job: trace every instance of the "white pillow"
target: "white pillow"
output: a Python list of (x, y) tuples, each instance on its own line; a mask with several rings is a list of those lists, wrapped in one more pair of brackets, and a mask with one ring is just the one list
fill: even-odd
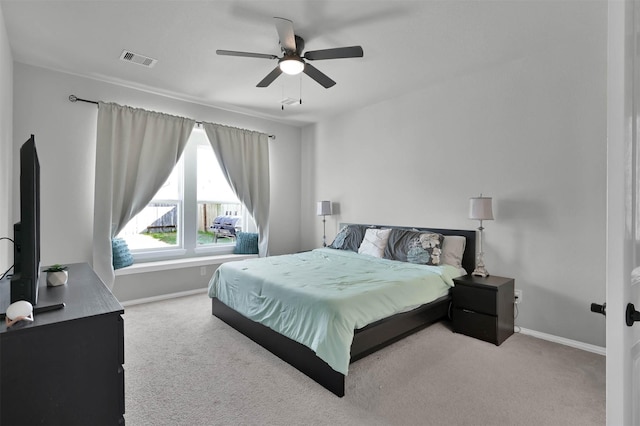
[(448, 264), (454, 266), (459, 269), (462, 268), (462, 264), (461, 264), (466, 244), (466, 238), (462, 236), (448, 236), (448, 235), (444, 237), (441, 258), (441, 264)]
[(363, 240), (358, 250), (358, 254), (365, 254), (380, 258), (382, 257), (388, 241), (391, 229), (372, 229), (367, 229)]

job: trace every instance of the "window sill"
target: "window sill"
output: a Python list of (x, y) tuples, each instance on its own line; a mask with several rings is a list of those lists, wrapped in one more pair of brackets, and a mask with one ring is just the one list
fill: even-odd
[(227, 262), (259, 257), (255, 254), (222, 254), (224, 255), (206, 256), (183, 259), (177, 259), (135, 263), (127, 267), (115, 270), (115, 275), (120, 276), (159, 271), (202, 266), (216, 264), (221, 264)]

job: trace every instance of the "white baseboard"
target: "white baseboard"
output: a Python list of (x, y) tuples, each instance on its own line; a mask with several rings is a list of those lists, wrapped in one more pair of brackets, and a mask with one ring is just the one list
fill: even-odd
[(606, 356), (606, 348), (577, 341), (537, 331), (524, 328), (520, 328), (520, 333), (541, 339), (561, 344), (583, 350), (601, 355)]
[(208, 288), (202, 288), (198, 289), (166, 294), (150, 297), (145, 298), (137, 299), (121, 302), (122, 306), (124, 307), (154, 302), (176, 298), (181, 297), (188, 296), (201, 293), (206, 293)]
[[(520, 333), (526, 335), (564, 345), (601, 355), (606, 356), (606, 348), (569, 339), (537, 331), (519, 327)], [(198, 289), (161, 295), (157, 296), (126, 301), (121, 303), (124, 307), (165, 300), (207, 292), (207, 288), (201, 288), (203, 289)]]

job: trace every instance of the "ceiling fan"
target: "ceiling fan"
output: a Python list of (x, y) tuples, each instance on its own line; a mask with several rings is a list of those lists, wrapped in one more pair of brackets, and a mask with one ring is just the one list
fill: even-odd
[(278, 66), (271, 71), (263, 80), (258, 83), (256, 87), (267, 87), (282, 73), (296, 75), (303, 72), (324, 87), (329, 88), (337, 83), (306, 61), (359, 57), (363, 57), (363, 50), (361, 46), (355, 46), (309, 51), (303, 54), (304, 46), (304, 39), (294, 34), (293, 22), (284, 18), (274, 17), (276, 27), (282, 52), (282, 58), (275, 55), (224, 50), (215, 50), (218, 55), (271, 59), (278, 59)]

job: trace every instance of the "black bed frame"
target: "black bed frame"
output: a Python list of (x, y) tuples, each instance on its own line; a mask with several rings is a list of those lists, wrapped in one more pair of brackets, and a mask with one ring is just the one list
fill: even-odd
[[(259, 323), (253, 321), (232, 309), (216, 298), (212, 298), (212, 313), (229, 325), (265, 348), (341, 398), (345, 393), (345, 375), (334, 370), (307, 347)], [(445, 296), (408, 312), (397, 314), (368, 325), (355, 331), (351, 349), (351, 363), (447, 317), (451, 296)], [(466, 245), (462, 263), (463, 268), (469, 272), (473, 271), (475, 267), (476, 243), (476, 231), (390, 226), (377, 226), (377, 227), (438, 232), (443, 235), (458, 235), (466, 237)]]

